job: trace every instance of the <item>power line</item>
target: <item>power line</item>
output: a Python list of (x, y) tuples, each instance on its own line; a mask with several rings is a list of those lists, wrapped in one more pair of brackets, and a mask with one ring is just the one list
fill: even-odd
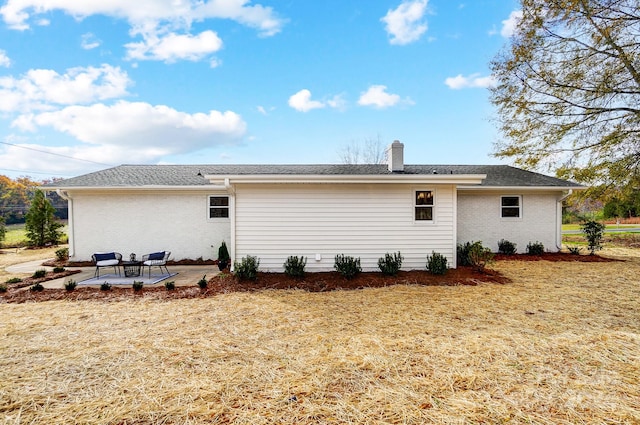
[[(0, 168), (1, 171), (6, 171), (19, 173), (34, 174), (39, 174), (51, 176), (51, 175), (55, 173), (36, 172), (34, 171), (18, 170), (10, 169)], [(56, 176), (62, 176), (71, 177), (74, 175), (64, 174), (56, 174)]]
[(100, 165), (109, 166), (113, 166), (113, 164), (109, 164), (83, 159), (77, 158), (70, 156), (47, 151), (29, 147), (19, 145), (6, 142), (0, 142), (0, 144), (3, 144), (20, 148), (33, 151), (52, 155), (66, 158), (78, 161), (86, 162), (95, 164)]

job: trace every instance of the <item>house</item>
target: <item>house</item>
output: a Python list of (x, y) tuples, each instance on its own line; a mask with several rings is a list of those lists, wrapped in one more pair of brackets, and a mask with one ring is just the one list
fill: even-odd
[(263, 271), (281, 271), (284, 262), (289, 255), (307, 256), (308, 271), (332, 270), (336, 253), (360, 257), (364, 270), (377, 270), (377, 260), (386, 253), (400, 251), (404, 257), (403, 269), (425, 268), (427, 255), (437, 252), (445, 256), (452, 267), (456, 266), (456, 247), (458, 243), (478, 240), (496, 252), (498, 240), (505, 239), (515, 243), (522, 253), (529, 242), (541, 242), (548, 251), (560, 249), (562, 200), (574, 190), (584, 188), (578, 184), (504, 165), (404, 165), (403, 143), (396, 141), (388, 148), (388, 165), (123, 165), (57, 182), (47, 187), (68, 199), (70, 258), (76, 261), (88, 260), (94, 252), (110, 250), (141, 255), (160, 250), (171, 250), (173, 259), (217, 259), (217, 247), (225, 240), (233, 260), (238, 260), (247, 255), (258, 256)]

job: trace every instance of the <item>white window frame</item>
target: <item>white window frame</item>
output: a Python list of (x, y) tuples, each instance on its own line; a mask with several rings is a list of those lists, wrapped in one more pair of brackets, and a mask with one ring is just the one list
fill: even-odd
[[(500, 219), (506, 221), (519, 221), (523, 219), (523, 195), (500, 195)], [(503, 210), (506, 208), (518, 208), (518, 217), (504, 216), (503, 214)], [(518, 198), (518, 206), (503, 206), (503, 198)]]
[[(207, 195), (207, 218), (212, 221), (219, 220), (228, 220), (230, 216), (230, 197), (227, 195)], [(211, 198), (227, 198), (227, 206), (215, 206), (211, 205)], [(213, 209), (227, 209), (227, 217), (218, 217), (214, 216), (212, 217), (211, 213)]]
[[(435, 223), (436, 214), (437, 198), (437, 194), (435, 188), (424, 188), (420, 187), (418, 188), (413, 188), (412, 193), (413, 219), (414, 223), (419, 223), (430, 224)], [(417, 201), (418, 192), (431, 192), (432, 200), (432, 205), (419, 205)], [(418, 208), (431, 208), (431, 220), (422, 220), (417, 218), (417, 212)]]

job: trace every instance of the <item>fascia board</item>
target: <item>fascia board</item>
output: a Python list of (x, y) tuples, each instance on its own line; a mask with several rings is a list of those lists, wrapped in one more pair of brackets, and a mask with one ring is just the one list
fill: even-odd
[(589, 188), (585, 186), (467, 186), (463, 185), (457, 187), (458, 191), (464, 190), (477, 191), (552, 191), (581, 190), (585, 190)]
[(457, 175), (445, 174), (423, 175), (415, 175), (394, 174), (390, 175), (277, 175), (206, 175), (203, 177), (213, 182), (222, 184), (226, 179), (232, 184), (260, 184), (279, 183), (302, 184), (316, 183), (335, 184), (371, 183), (382, 184), (458, 184), (471, 185), (475, 184), (479, 185), (486, 178), (486, 174), (475, 174)]
[(223, 185), (209, 185), (187, 186), (150, 185), (142, 185), (138, 186), (81, 186), (59, 187), (52, 187), (40, 188), (45, 191), (54, 191), (59, 190), (69, 192), (83, 192), (106, 191), (136, 191), (145, 190), (168, 191), (207, 191), (216, 190), (225, 191), (228, 189)]

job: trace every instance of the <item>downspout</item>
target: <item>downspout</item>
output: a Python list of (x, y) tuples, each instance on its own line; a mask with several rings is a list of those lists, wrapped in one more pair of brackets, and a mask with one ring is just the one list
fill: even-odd
[(56, 189), (56, 192), (60, 197), (68, 202), (68, 234), (69, 254), (69, 258), (75, 257), (75, 241), (74, 230), (73, 207), (73, 200), (67, 192), (60, 189)]
[(235, 192), (235, 188), (230, 182), (230, 178), (225, 178), (224, 185), (229, 195), (229, 207), (230, 229), (230, 256), (231, 258), (230, 271), (233, 272), (235, 268), (236, 248), (236, 223)]
[(562, 204), (565, 199), (572, 195), (573, 191), (571, 188), (566, 193), (557, 200), (556, 209), (557, 207), (556, 216), (556, 247), (559, 252), (562, 248)]

